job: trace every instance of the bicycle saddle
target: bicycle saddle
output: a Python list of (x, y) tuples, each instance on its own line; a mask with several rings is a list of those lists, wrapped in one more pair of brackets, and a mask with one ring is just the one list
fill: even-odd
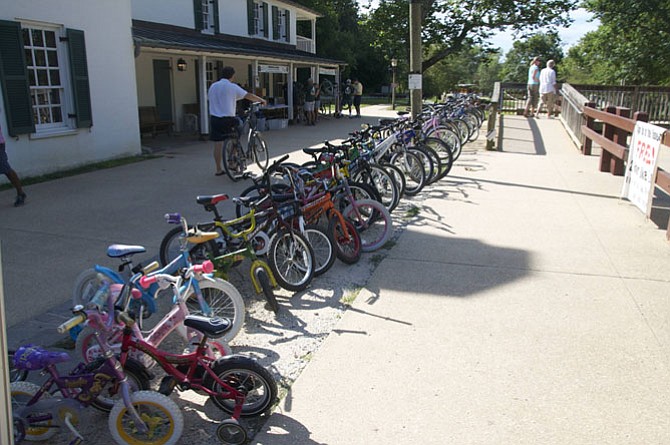
[(215, 317), (211, 318), (197, 315), (188, 315), (183, 322), (184, 326), (192, 328), (204, 333), (211, 338), (218, 338), (222, 336), (232, 328), (232, 323), (228, 318)]
[(200, 244), (217, 238), (220, 236), (218, 232), (205, 232), (198, 230), (193, 229), (189, 229), (188, 233), (186, 238), (189, 243), (196, 244)]
[(201, 195), (196, 197), (196, 203), (207, 206), (208, 205), (213, 205), (219, 202), (225, 201), (229, 199), (229, 196), (226, 194), (219, 194), (215, 195)]
[(113, 244), (108, 247), (107, 251), (107, 255), (112, 258), (117, 258), (138, 253), (143, 253), (147, 250), (142, 246), (137, 245), (133, 245)]
[(30, 370), (36, 370), (45, 368), (50, 365), (53, 365), (71, 360), (69, 354), (65, 352), (48, 351), (38, 346), (30, 345), (26, 345), (18, 348), (14, 355), (14, 367), (18, 369)]

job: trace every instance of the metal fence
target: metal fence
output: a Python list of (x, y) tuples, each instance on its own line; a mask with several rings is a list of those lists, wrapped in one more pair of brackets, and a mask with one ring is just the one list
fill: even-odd
[(668, 124), (670, 121), (670, 87), (642, 86), (616, 86), (582, 85), (571, 85), (576, 90), (590, 102), (595, 103), (595, 108), (603, 109), (609, 106), (616, 106), (630, 108), (632, 113), (639, 112), (645, 112), (649, 117), (649, 122), (656, 124)]

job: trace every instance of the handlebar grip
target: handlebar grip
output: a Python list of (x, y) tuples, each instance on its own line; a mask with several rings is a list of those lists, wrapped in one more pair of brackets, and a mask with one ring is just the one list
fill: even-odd
[(160, 267), (160, 264), (157, 262), (159, 261), (153, 261), (142, 269), (142, 273), (145, 274), (151, 273), (152, 272), (156, 270)]
[(142, 288), (146, 289), (150, 287), (153, 284), (157, 282), (157, 277), (155, 276), (144, 276), (139, 279), (139, 283)]
[(214, 266), (212, 262), (213, 261), (207, 260), (202, 263), (203, 264), (195, 265), (193, 267), (193, 271), (196, 272), (200, 272), (208, 274), (213, 272), (214, 270)]
[(164, 216), (168, 224), (179, 224), (181, 221), (181, 217), (180, 213), (168, 213), (164, 215)]
[(135, 323), (135, 320), (131, 317), (125, 312), (118, 312), (116, 317), (117, 321), (122, 323), (128, 327), (132, 327)]
[(68, 320), (57, 327), (57, 331), (59, 334), (63, 334), (71, 329), (76, 326), (86, 321), (87, 317), (85, 313), (78, 313)]

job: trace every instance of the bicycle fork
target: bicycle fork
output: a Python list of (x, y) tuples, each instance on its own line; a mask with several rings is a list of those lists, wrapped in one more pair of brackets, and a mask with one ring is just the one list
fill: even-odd
[(265, 271), (270, 281), (270, 283), (273, 289), (278, 287), (278, 284), (269, 266), (264, 260), (257, 259), (252, 262), (250, 269), (250, 274), (251, 278), (255, 291), (259, 294), (263, 292), (263, 290), (256, 273), (259, 268)]

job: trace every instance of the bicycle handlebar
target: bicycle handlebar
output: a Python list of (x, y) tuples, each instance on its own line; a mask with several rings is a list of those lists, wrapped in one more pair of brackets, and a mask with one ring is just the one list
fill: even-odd
[(125, 312), (118, 312), (116, 316), (117, 321), (121, 323), (122, 323), (128, 327), (132, 327), (135, 323), (135, 320), (131, 317)]
[(164, 217), (169, 224), (179, 224), (181, 221), (181, 217), (180, 213), (168, 213), (164, 215)]
[(74, 327), (82, 323), (87, 320), (87, 316), (84, 312), (80, 312), (68, 320), (57, 327), (57, 331), (60, 335), (65, 333)]
[[(166, 281), (170, 283), (176, 283), (180, 281), (181, 277), (165, 274), (157, 274), (149, 276), (144, 276), (139, 279), (140, 286), (145, 289), (149, 288), (151, 285), (160, 281)], [(203, 273), (208, 274), (214, 272), (214, 266), (212, 261), (208, 260), (200, 264), (193, 265), (189, 267), (185, 274), (192, 273)]]

